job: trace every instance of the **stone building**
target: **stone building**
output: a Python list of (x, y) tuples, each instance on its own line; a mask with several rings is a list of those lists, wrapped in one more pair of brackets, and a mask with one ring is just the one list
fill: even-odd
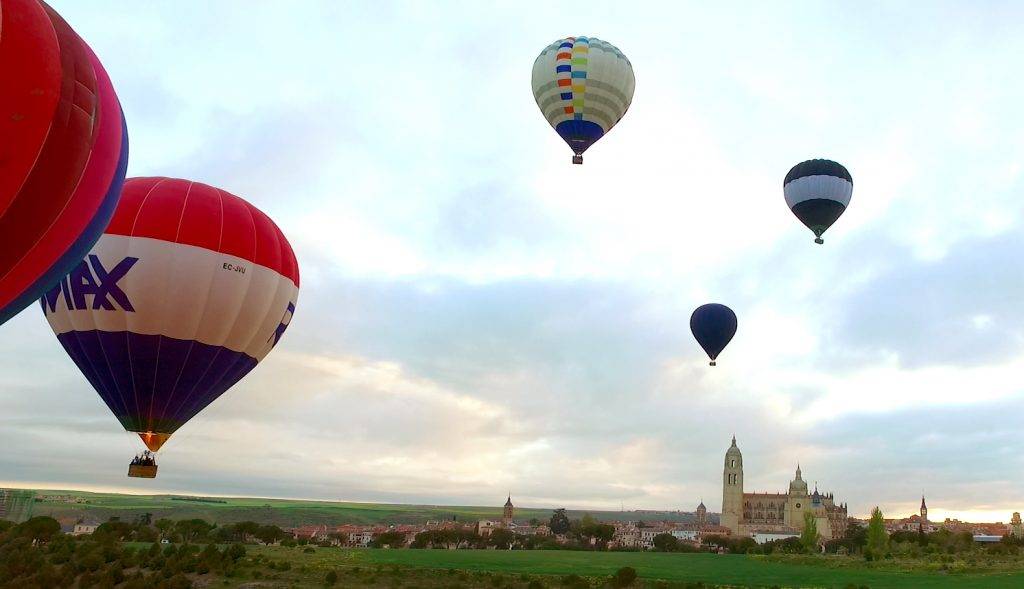
[(1010, 524), (1010, 535), (1019, 539), (1024, 539), (1024, 524), (1022, 524), (1021, 514), (1018, 512), (1013, 512)]
[(504, 506), (503, 511), (502, 522), (503, 526), (507, 528), (512, 526), (514, 519), (514, 507), (511, 501), (510, 494)]
[(833, 493), (820, 493), (817, 488), (810, 494), (807, 483), (803, 480), (801, 469), (797, 466), (795, 478), (790, 482), (788, 492), (782, 493), (744, 493), (743, 457), (733, 436), (731, 447), (726, 451), (723, 475), (723, 493), (721, 525), (727, 528), (735, 535), (752, 536), (755, 532), (772, 533), (798, 533), (804, 525), (804, 513), (811, 513), (816, 519), (817, 529), (824, 541), (840, 537), (844, 534), (847, 523), (847, 506), (835, 504)]

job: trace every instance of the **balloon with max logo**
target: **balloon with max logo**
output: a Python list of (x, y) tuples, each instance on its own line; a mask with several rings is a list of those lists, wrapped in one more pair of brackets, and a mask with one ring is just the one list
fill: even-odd
[(171, 178), (133, 178), (126, 181), (117, 210), (108, 228), (85, 259), (41, 300), (42, 308), (61, 344), (127, 431), (136, 432), (153, 453), (178, 429), (253, 369), (279, 341), (295, 312), (299, 283), (298, 264), (289, 242), (269, 217), (241, 198), (205, 184)]

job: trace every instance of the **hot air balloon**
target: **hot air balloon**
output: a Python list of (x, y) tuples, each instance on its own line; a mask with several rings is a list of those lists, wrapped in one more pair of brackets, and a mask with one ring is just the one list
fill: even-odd
[(823, 244), (821, 236), (845, 211), (851, 199), (853, 186), (852, 177), (845, 167), (834, 161), (823, 159), (813, 159), (798, 164), (791, 169), (784, 179), (784, 194), (787, 205), (800, 221), (814, 232), (816, 244)]
[(621, 51), (609, 43), (592, 37), (569, 37), (555, 42), (543, 50), (534, 63), (532, 77), (533, 94), (542, 113), (549, 123), (574, 152), (573, 164), (582, 164), (582, 154), (616, 125), (629, 108), (635, 88), (635, 79), (631, 64)]
[[(120, 204), (108, 228), (86, 257), (40, 301), (45, 314), (61, 344), (127, 431), (138, 433), (150, 452), (156, 452), (178, 429), (252, 370), (282, 338), (295, 310), (299, 285), (298, 264), (288, 240), (269, 217), (241, 198), (205, 184), (171, 178), (132, 178), (125, 182)], [(155, 464), (144, 463), (152, 468), (141, 476), (155, 476)]]
[(695, 338), (708, 355), (710, 359), (710, 365), (715, 367), (717, 358), (734, 336), (737, 329), (737, 318), (734, 312), (727, 306), (715, 303), (699, 306), (692, 314), (690, 320), (690, 328)]
[(127, 166), (128, 140), (122, 112), (109, 78), (94, 53), (55, 11), (37, 0), (0, 0), (0, 217), (0, 325), (28, 306), (74, 267), (96, 242), (115, 210)]

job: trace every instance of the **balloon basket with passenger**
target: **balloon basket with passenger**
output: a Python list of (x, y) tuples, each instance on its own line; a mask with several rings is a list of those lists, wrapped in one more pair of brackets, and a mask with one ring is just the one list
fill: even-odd
[(156, 477), (158, 468), (155, 458), (155, 454), (148, 450), (144, 450), (141, 454), (137, 454), (130, 464), (128, 472), (128, 477), (135, 478), (146, 478), (151, 479)]

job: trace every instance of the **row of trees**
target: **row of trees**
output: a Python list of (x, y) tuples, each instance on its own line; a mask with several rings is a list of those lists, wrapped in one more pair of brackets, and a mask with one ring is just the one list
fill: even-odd
[[(183, 544), (228, 543), (234, 542), (274, 544), (286, 539), (290, 539), (291, 535), (274, 525), (264, 525), (249, 521), (219, 526), (200, 519), (173, 520), (167, 519), (159, 519), (151, 525), (145, 517), (133, 522), (126, 522), (115, 519), (102, 524), (97, 528), (93, 535), (97, 539), (109, 539), (121, 541), (148, 542), (158, 542), (162, 540)], [(36, 521), (56, 522), (49, 518), (35, 518)], [(55, 530), (61, 529), (58, 523)]]
[(221, 550), (211, 543), (203, 547), (195, 544), (162, 546), (154, 543), (143, 549), (127, 547), (120, 541), (126, 530), (117, 522), (111, 522), (91, 537), (77, 538), (61, 534), (59, 522), (48, 517), (36, 517), (18, 525), (0, 520), (0, 586), (22, 587), (121, 587), (125, 589), (183, 589), (193, 585), (186, 575), (216, 573), (231, 577), (246, 551), (243, 545), (233, 544)]

